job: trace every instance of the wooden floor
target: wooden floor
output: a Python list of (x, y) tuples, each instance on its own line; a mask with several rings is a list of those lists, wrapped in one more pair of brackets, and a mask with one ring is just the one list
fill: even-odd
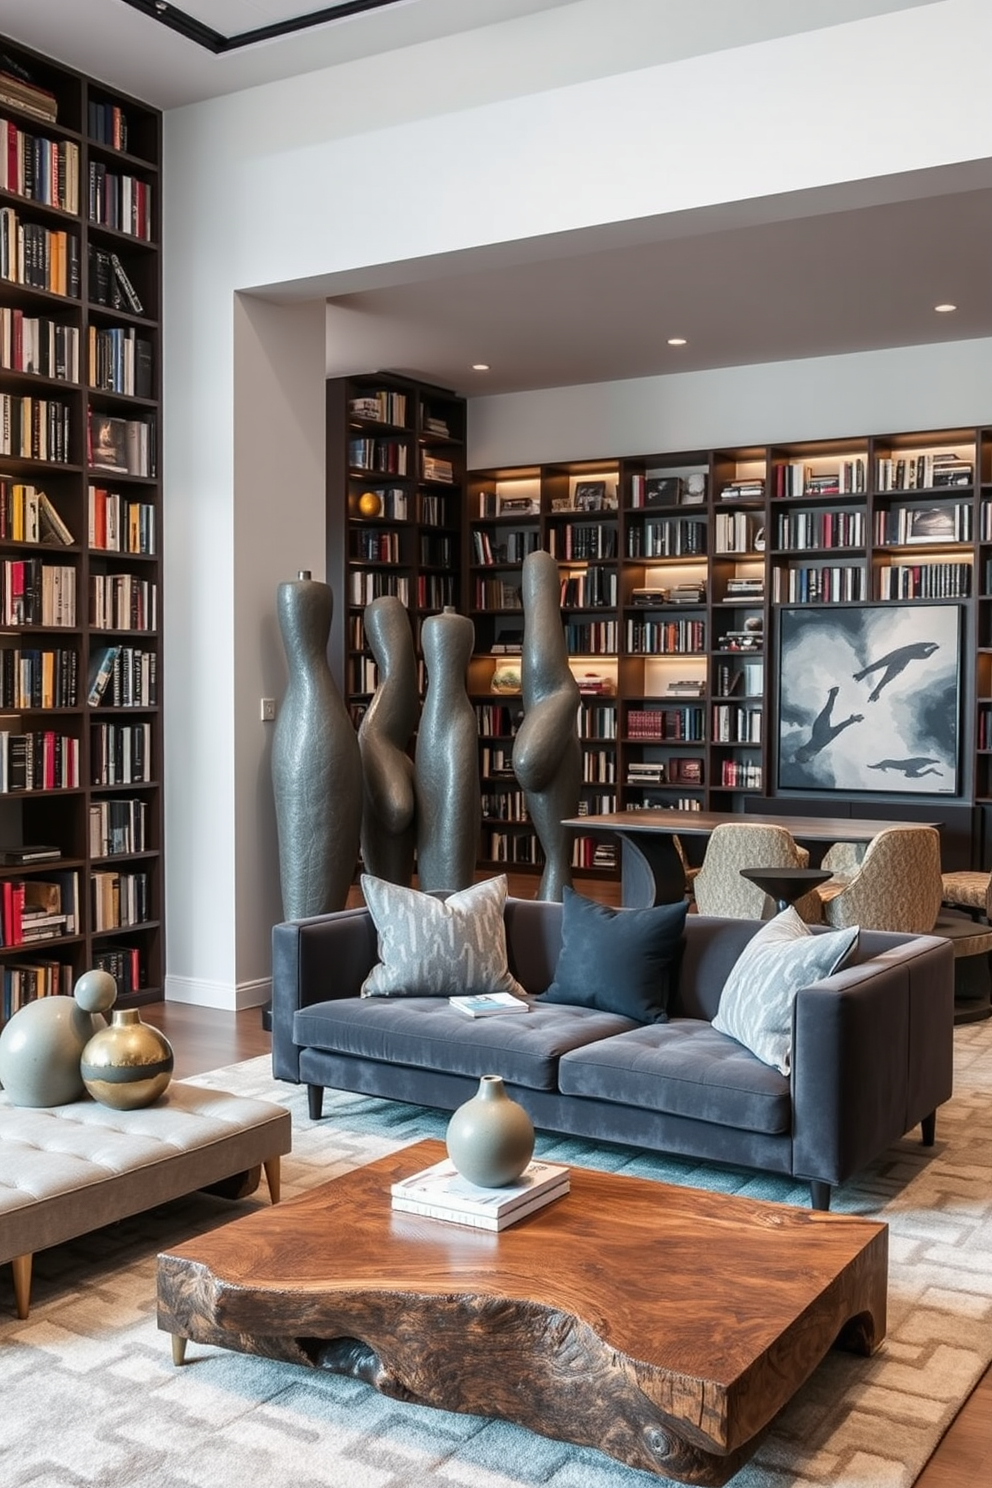
[[(259, 1008), (249, 1009), (236, 1014), (175, 1003), (158, 1003), (141, 1008), (142, 1017), (162, 1030), (172, 1043), (176, 1057), (176, 1078), (180, 1078), (269, 1053), (271, 1046), (270, 1035), (263, 1030)], [(915, 1488), (966, 1488), (992, 1482), (992, 1368), (977, 1386), (918, 1480)], [(616, 885), (596, 885), (596, 896), (616, 903)], [(511, 880), (511, 890), (532, 897), (533, 886), (529, 890)], [(579, 884), (581, 891), (593, 894), (593, 885)]]

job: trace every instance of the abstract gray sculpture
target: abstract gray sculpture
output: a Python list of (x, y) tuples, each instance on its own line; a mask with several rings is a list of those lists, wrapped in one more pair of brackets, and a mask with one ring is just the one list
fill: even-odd
[(364, 612), (364, 634), (378, 666), (378, 685), (358, 730), (364, 782), (361, 851), (365, 869), (374, 876), (407, 887), (411, 885), (416, 839), (414, 764), (407, 748), (416, 730), (419, 707), (416, 659), (408, 611), (396, 596), (384, 596), (369, 602)]
[(272, 754), (272, 772), (278, 832), (280, 881), (285, 919), (296, 919), (344, 908), (357, 861), (362, 811), (362, 768), (357, 736), (330, 671), (326, 650), (334, 607), (331, 589), (302, 572), (298, 580), (278, 585), (277, 612), (289, 669), (289, 684), (276, 721)]
[(571, 884), (571, 835), (561, 821), (578, 813), (581, 779), (581, 755), (577, 722), (580, 693), (569, 664), (560, 610), (560, 579), (556, 562), (549, 553), (542, 551), (527, 555), (522, 568), (522, 593), (524, 621), (521, 666), (521, 684), (524, 718), (514, 742), (512, 760), (514, 774), (525, 795), (528, 812), (544, 852), (545, 866), (536, 898), (560, 902), (564, 887)]
[(415, 777), (417, 808), (417, 871), (419, 888), (425, 891), (467, 888), (474, 880), (481, 810), (477, 720), (466, 689), (467, 670), (474, 646), (474, 624), (447, 606), (443, 613), (425, 618), (421, 632), (421, 645), (427, 672), (427, 687), (416, 744)]

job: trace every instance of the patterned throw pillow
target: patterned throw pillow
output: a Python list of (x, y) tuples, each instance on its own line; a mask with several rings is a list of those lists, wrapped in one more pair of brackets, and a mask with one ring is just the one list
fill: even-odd
[(365, 874), (361, 879), (363, 893), (378, 934), (379, 963), (371, 970), (361, 989), (362, 996), (441, 996), (504, 992), (522, 996), (527, 995), (508, 970), (503, 910), (507, 894), (506, 875), (483, 881), (442, 899)]
[(793, 1006), (799, 990), (836, 971), (856, 948), (860, 927), (856, 927), (814, 935), (792, 906), (765, 924), (746, 946), (728, 976), (712, 1026), (747, 1047), (758, 1059), (785, 1074), (790, 1073)]

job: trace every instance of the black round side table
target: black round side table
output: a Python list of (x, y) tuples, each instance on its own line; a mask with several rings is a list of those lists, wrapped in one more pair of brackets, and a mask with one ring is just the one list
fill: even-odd
[(740, 874), (753, 883), (776, 901), (778, 912), (783, 911), (812, 889), (830, 879), (834, 875), (828, 870), (813, 868), (756, 868), (740, 868)]

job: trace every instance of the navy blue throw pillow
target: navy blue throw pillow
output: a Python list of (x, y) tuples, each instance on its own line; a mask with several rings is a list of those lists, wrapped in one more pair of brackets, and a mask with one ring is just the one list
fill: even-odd
[(642, 1023), (667, 1021), (667, 1007), (681, 955), (687, 906), (685, 902), (638, 909), (616, 909), (589, 899), (566, 887), (563, 892), (562, 943), (552, 984), (543, 995), (543, 1001), (589, 1007), (620, 1015)]

